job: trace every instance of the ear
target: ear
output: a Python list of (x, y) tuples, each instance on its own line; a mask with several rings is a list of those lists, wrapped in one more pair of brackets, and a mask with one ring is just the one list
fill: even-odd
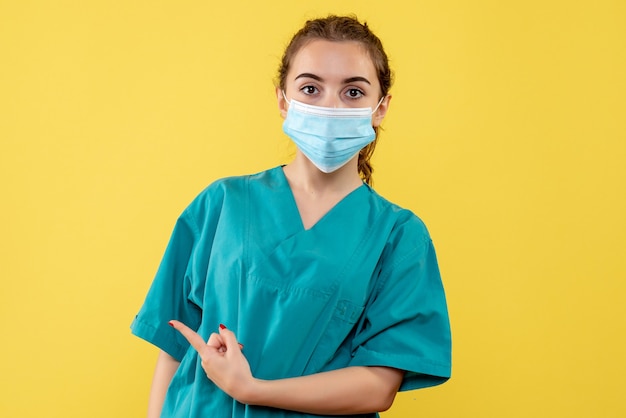
[(373, 127), (378, 127), (382, 122), (389, 108), (389, 105), (392, 97), (389, 93), (382, 101), (379, 106), (376, 112), (372, 116), (372, 123)]
[(281, 88), (280, 87), (276, 87), (276, 92), (277, 102), (280, 114), (283, 119), (285, 119), (287, 115), (288, 105), (288, 104), (284, 96)]

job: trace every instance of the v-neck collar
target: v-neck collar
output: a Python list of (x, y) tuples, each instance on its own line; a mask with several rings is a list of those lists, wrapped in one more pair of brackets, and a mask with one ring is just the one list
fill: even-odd
[(329, 218), (332, 214), (340, 209), (340, 207), (344, 205), (346, 201), (351, 200), (361, 193), (361, 191), (368, 190), (368, 186), (364, 182), (351, 191), (343, 197), (325, 213), (312, 225), (308, 228), (304, 228), (304, 223), (293, 192), (283, 168), (285, 166), (279, 166), (274, 169), (277, 171), (277, 176), (280, 180), (282, 184), (280, 185), (283, 187), (289, 198), (290, 205), (289, 212), (294, 214), (292, 216), (298, 220), (300, 230), (305, 231), (309, 231), (315, 229), (320, 224), (324, 222), (326, 218)]

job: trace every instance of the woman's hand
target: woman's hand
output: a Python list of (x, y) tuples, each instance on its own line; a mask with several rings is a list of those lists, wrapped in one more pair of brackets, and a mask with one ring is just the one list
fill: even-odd
[(201, 364), (208, 378), (230, 396), (239, 401), (245, 403), (248, 395), (252, 392), (252, 388), (256, 381), (251, 373), (249, 364), (241, 350), (242, 346), (238, 342), (233, 332), (220, 325), (219, 333), (212, 333), (206, 343), (200, 335), (179, 321), (172, 320), (168, 323), (183, 335), (198, 353), (201, 359)]

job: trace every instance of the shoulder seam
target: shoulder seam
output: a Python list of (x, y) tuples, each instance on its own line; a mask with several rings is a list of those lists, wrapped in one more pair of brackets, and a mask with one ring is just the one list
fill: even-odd
[(381, 288), (385, 285), (391, 274), (395, 269), (397, 267), (402, 264), (413, 255), (418, 252), (420, 248), (424, 248), (431, 244), (432, 240), (430, 237), (424, 237), (421, 243), (422, 245), (421, 247), (416, 245), (409, 251), (404, 255), (399, 258), (396, 262), (392, 264), (388, 271), (388, 272), (385, 276), (381, 277), (379, 284), (376, 289), (376, 292), (379, 292)]

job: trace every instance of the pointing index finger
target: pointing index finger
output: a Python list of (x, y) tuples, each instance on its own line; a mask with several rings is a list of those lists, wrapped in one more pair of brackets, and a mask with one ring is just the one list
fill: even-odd
[(195, 350), (201, 353), (207, 348), (206, 343), (200, 335), (184, 324), (180, 322), (172, 319), (169, 323), (172, 327), (182, 334), (185, 339), (193, 346)]

